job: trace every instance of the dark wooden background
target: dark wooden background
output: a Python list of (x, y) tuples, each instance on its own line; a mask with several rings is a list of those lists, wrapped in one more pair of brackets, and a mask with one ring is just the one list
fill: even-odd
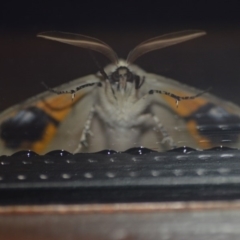
[[(92, 1), (72, 1), (56, 2), (34, 1), (30, 2), (16, 1), (8, 1), (1, 4), (0, 13), (0, 110), (22, 101), (45, 90), (39, 82), (44, 81), (53, 87), (77, 78), (97, 71), (97, 68), (89, 55), (87, 51), (71, 46), (49, 41), (35, 37), (38, 32), (54, 30), (78, 33), (92, 36), (101, 39), (113, 47), (120, 57), (125, 58), (130, 50), (142, 41), (155, 36), (171, 32), (192, 29), (201, 29), (207, 31), (208, 35), (182, 44), (146, 54), (135, 62), (148, 72), (152, 72), (174, 78), (182, 82), (205, 90), (210, 86), (214, 87), (211, 92), (220, 97), (240, 104), (240, 15), (237, 1), (141, 1)], [(100, 63), (104, 66), (109, 62), (104, 57), (100, 57)]]

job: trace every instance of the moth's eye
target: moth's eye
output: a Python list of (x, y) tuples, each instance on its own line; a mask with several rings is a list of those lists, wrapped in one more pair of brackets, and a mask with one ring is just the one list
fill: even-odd
[(122, 79), (125, 79), (125, 81), (132, 82), (133, 82), (134, 76), (132, 72), (128, 69), (125, 67), (119, 67), (117, 70), (112, 73), (111, 78), (112, 82), (119, 82), (121, 78)]
[(133, 76), (132, 72), (128, 71), (127, 74), (127, 81), (132, 82), (133, 82)]
[(118, 82), (120, 77), (120, 76), (118, 72), (119, 71), (116, 71), (112, 73), (111, 78), (112, 82)]

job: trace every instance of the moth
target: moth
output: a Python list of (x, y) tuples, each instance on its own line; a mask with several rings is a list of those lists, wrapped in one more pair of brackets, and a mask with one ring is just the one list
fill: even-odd
[(49, 88), (46, 84), (47, 91), (7, 110), (0, 114), (0, 154), (11, 154), (20, 150), (31, 150), (37, 153), (46, 153), (52, 150), (61, 149), (74, 153), (81, 152), (96, 152), (105, 149), (110, 149), (118, 151), (123, 151), (133, 147), (143, 146), (154, 150), (163, 151), (183, 146), (204, 149), (221, 145), (235, 147), (239, 147), (240, 119), (240, 108), (232, 103), (227, 102), (210, 94), (185, 85), (166, 77), (146, 72), (139, 67), (133, 64), (137, 58), (151, 51), (167, 47), (202, 36), (206, 32), (195, 30), (190, 30), (172, 33), (150, 39), (139, 44), (130, 52), (126, 60), (119, 59), (117, 55), (111, 47), (98, 39), (82, 35), (62, 32), (47, 32), (37, 35), (43, 38), (84, 48), (101, 53), (110, 60), (111, 64), (103, 69), (99, 65), (99, 72), (91, 75), (82, 77), (56, 88)]

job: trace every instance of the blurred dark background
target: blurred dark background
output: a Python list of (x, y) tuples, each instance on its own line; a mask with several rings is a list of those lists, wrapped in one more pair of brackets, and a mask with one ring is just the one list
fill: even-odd
[[(87, 74), (95, 73), (98, 69), (86, 50), (39, 38), (35, 35), (40, 32), (53, 30), (78, 33), (93, 36), (106, 42), (118, 53), (119, 57), (125, 58), (130, 50), (142, 41), (152, 37), (171, 32), (192, 29), (198, 29), (207, 31), (207, 35), (203, 37), (181, 44), (147, 54), (138, 59), (136, 63), (147, 71), (167, 76), (189, 85), (203, 89), (213, 86), (211, 92), (220, 97), (240, 104), (240, 12), (239, 1), (129, 1), (89, 1), (34, 1), (30, 2), (20, 1), (6, 1), (0, 5), (0, 110), (22, 101), (45, 90), (40, 81), (45, 81), (48, 85), (53, 87)], [(108, 63), (107, 59), (100, 57), (100, 62), (104, 66)]]

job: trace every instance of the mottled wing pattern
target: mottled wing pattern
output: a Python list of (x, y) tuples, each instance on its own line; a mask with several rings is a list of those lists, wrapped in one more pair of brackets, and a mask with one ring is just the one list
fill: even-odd
[[(78, 92), (73, 100), (70, 94), (57, 95), (47, 91), (28, 100), (18, 105), (12, 107), (4, 111), (0, 116), (1, 135), (0, 146), (0, 155), (7, 154), (11, 154), (19, 150), (31, 150), (37, 153), (45, 153), (51, 150), (60, 149), (64, 149), (68, 151), (74, 151), (80, 138), (83, 127), (90, 109), (94, 100), (92, 93), (95, 89), (96, 85), (82, 89)], [(96, 82), (100, 79), (94, 75), (90, 75), (85, 77), (80, 78), (56, 88), (58, 90), (70, 90), (86, 83)]]
[[(239, 147), (240, 119), (240, 108), (236, 105), (216, 97), (209, 93), (204, 93), (203, 95), (194, 99), (180, 101), (178, 107), (176, 105), (176, 101), (172, 98), (166, 95), (154, 94), (154, 100), (156, 100), (156, 105), (155, 112), (164, 125), (169, 129), (170, 134), (174, 139), (178, 146), (186, 146), (204, 149), (222, 145), (232, 147)], [(168, 78), (153, 74), (147, 74), (146, 75), (147, 87), (151, 90), (164, 90), (179, 96), (193, 96), (197, 94), (201, 91)], [(160, 108), (165, 108), (166, 110), (165, 116), (159, 116), (158, 112)]]
[[(159, 94), (147, 94), (151, 90), (158, 90), (170, 92), (179, 96), (192, 96), (198, 94), (200, 90), (184, 85), (174, 80), (163, 77), (158, 75), (147, 73), (135, 65), (131, 65), (130, 70), (146, 80), (140, 89), (139, 97), (145, 96), (150, 110), (160, 121), (178, 147), (185, 146), (203, 149), (221, 145), (235, 147), (239, 145), (240, 121), (240, 108), (233, 104), (218, 98), (208, 93), (194, 99), (180, 101), (178, 108), (174, 99), (168, 96)], [(95, 85), (82, 89), (77, 92), (75, 97), (72, 101), (71, 94), (67, 94), (57, 95), (48, 91), (30, 99), (3, 112), (0, 116), (1, 135), (0, 146), (0, 154), (11, 154), (19, 150), (31, 150), (37, 153), (43, 154), (56, 149), (63, 149), (70, 152), (74, 152), (77, 148), (81, 135), (89, 113), (96, 100), (98, 87)], [(95, 116), (91, 125), (91, 131), (94, 137), (89, 137), (88, 141), (91, 151), (99, 151), (113, 146), (106, 146), (104, 128), (102, 128), (101, 121)], [(161, 141), (162, 135), (155, 129), (150, 129), (142, 133), (140, 141), (142, 146), (156, 150), (163, 150)], [(100, 82), (100, 75), (90, 75), (85, 77), (77, 79), (54, 89), (60, 91), (72, 90), (84, 84), (96, 82)], [(114, 69), (114, 65), (109, 65), (104, 69), (109, 75)]]

